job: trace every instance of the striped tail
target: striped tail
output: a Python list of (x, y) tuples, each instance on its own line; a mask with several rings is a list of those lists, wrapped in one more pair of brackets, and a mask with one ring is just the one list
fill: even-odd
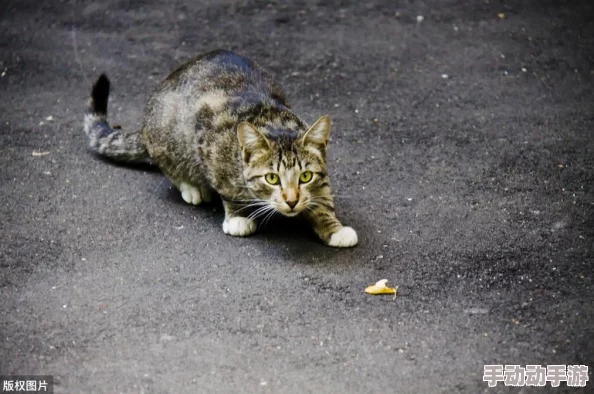
[(89, 139), (89, 147), (95, 152), (101, 155), (116, 161), (127, 162), (144, 162), (148, 157), (148, 153), (141, 139), (141, 135), (140, 131), (130, 132), (125, 132), (119, 129), (113, 129), (107, 121), (107, 109), (110, 86), (109, 79), (103, 73), (93, 86), (88, 109), (84, 119), (84, 130)]

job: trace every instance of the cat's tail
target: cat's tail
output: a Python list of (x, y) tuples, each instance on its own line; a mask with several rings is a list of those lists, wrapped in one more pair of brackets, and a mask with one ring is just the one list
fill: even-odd
[(148, 157), (147, 151), (142, 141), (140, 131), (130, 132), (125, 132), (118, 128), (113, 129), (107, 121), (107, 109), (110, 86), (109, 80), (104, 73), (98, 79), (93, 86), (87, 112), (84, 119), (84, 130), (89, 138), (89, 147), (94, 151), (101, 155), (113, 160), (125, 162), (144, 162)]

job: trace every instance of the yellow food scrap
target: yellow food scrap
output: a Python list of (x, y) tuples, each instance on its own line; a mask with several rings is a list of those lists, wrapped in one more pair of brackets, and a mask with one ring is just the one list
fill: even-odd
[(500, 18), (498, 19), (504, 19), (505, 17), (505, 13), (499, 13), (496, 15)]
[(387, 294), (396, 294), (397, 288), (392, 288), (385, 285), (388, 281), (387, 279), (383, 279), (372, 285), (367, 287), (365, 290), (366, 293), (374, 295)]

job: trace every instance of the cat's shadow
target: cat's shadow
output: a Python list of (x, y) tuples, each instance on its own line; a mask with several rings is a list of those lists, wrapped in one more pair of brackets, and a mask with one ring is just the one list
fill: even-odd
[(105, 156), (101, 156), (101, 155), (95, 152), (91, 152), (96, 159), (112, 166), (129, 169), (137, 171), (149, 172), (154, 173), (159, 173), (161, 172), (158, 166), (153, 163), (149, 160), (144, 161), (140, 162), (132, 162), (126, 163), (120, 162)]
[[(285, 217), (280, 214), (277, 214), (264, 223), (260, 219), (256, 233), (249, 237), (250, 242), (257, 244), (264, 248), (272, 248), (275, 254), (280, 255), (284, 261), (308, 264), (314, 264), (319, 261), (336, 264), (345, 261), (344, 253), (350, 254), (355, 249), (349, 248), (344, 249), (328, 247), (316, 235), (307, 221), (301, 217), (291, 218)], [(187, 204), (182, 198), (178, 190), (168, 184), (165, 200), (188, 209), (195, 209), (202, 212), (202, 218), (204, 225), (211, 225), (220, 229), (224, 218), (224, 210), (219, 197), (215, 195), (212, 202), (193, 207)], [(227, 236), (223, 234), (221, 229), (221, 236)]]
[[(273, 244), (285, 252), (285, 258), (292, 260), (309, 261), (318, 259), (343, 261), (339, 252), (348, 253), (352, 248), (342, 249), (333, 248), (323, 244), (311, 228), (310, 224), (302, 218), (289, 218), (276, 214), (264, 224), (259, 220), (257, 232), (249, 238), (264, 245)], [(162, 174), (164, 182), (157, 188), (166, 189), (164, 200), (189, 209), (194, 208), (203, 212), (202, 219), (210, 225), (220, 228), (224, 218), (224, 210), (220, 198), (214, 194), (212, 202), (193, 207), (187, 204), (182, 198), (180, 193), (171, 183), (171, 181)], [(134, 163), (126, 163), (118, 162), (101, 155), (93, 154), (97, 159), (115, 166), (144, 172), (157, 173), (161, 172), (157, 166), (149, 161)]]
[[(285, 217), (280, 214), (276, 214), (264, 223), (262, 219), (258, 219), (258, 228), (256, 234), (265, 235), (268, 240), (289, 241), (298, 238), (320, 243), (308, 223), (303, 218), (289, 218)], [(213, 201), (196, 206), (195, 209), (204, 211), (212, 214), (208, 216), (213, 220), (213, 224), (220, 224), (224, 219), (224, 209), (221, 201), (219, 197), (215, 194)], [(192, 207), (188, 204), (182, 199), (180, 192), (170, 184), (167, 187), (167, 192), (166, 199), (180, 206)]]

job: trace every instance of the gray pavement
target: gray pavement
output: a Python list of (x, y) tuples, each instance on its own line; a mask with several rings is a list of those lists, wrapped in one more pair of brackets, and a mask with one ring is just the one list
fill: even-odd
[[(483, 364), (594, 364), (593, 264), (594, 260), (594, 5), (589, 1), (297, 1), (57, 1), (7, 0), (0, 5), (0, 373), (54, 374), (57, 393), (412, 393), (547, 392), (552, 389), (488, 388), (482, 380)], [(329, 163), (340, 217), (358, 230), (360, 244), (350, 251), (327, 248), (294, 221), (278, 221), (247, 240), (224, 236), (221, 227), (223, 215), (220, 205), (188, 207), (158, 171), (112, 165), (88, 153), (81, 125), (87, 96), (95, 76), (106, 71), (113, 83), (109, 120), (126, 128), (137, 128), (150, 90), (175, 67), (193, 55), (216, 48), (232, 49), (259, 62), (277, 77), (297, 111), (309, 122), (326, 113), (334, 120)], [(367, 296), (362, 289), (383, 277), (399, 287), (397, 298)], [(562, 387), (554, 392), (587, 392), (594, 382), (582, 389)]]

